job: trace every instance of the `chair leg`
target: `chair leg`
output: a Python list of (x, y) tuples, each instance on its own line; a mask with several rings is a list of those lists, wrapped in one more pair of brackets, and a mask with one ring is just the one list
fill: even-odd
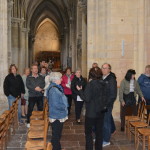
[(134, 132), (134, 136), (135, 146), (136, 144), (137, 132), (137, 128), (135, 127)]
[(142, 150), (145, 150), (145, 136), (143, 136), (143, 141)]
[(138, 150), (139, 144), (139, 136), (140, 136), (138, 132), (137, 135), (137, 141), (136, 146), (136, 150)]

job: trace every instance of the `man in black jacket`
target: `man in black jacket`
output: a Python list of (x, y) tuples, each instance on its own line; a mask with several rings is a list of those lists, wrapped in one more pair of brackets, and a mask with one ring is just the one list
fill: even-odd
[(104, 118), (103, 139), (103, 147), (109, 145), (110, 145), (110, 140), (112, 132), (116, 131), (115, 130), (115, 126), (114, 121), (112, 116), (112, 112), (114, 101), (116, 100), (117, 94), (117, 83), (115, 74), (111, 72), (111, 65), (106, 63), (102, 65), (103, 81), (105, 81), (106, 85), (107, 104), (107, 108), (108, 110), (105, 114)]
[(26, 85), (29, 91), (29, 103), (28, 107), (27, 122), (27, 127), (30, 127), (30, 117), (31, 115), (35, 104), (37, 104), (38, 109), (39, 111), (43, 111), (43, 95), (44, 91), (43, 89), (45, 85), (45, 82), (43, 77), (38, 74), (38, 66), (36, 65), (32, 65), (31, 72), (32, 70), (32, 74), (28, 76), (26, 81)]

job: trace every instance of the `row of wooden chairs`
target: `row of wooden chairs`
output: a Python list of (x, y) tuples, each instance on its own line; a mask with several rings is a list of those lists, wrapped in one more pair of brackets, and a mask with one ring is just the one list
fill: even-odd
[(138, 115), (136, 116), (126, 116), (125, 119), (126, 123), (125, 124), (125, 129), (126, 133), (130, 140), (131, 140), (131, 135), (135, 136), (134, 137), (134, 139), (136, 150), (138, 150), (139, 146), (139, 143), (142, 143), (142, 150), (146, 150), (144, 149), (148, 146), (150, 150), (150, 145), (148, 145), (148, 138), (150, 135), (150, 130), (149, 126), (150, 120), (150, 115), (147, 115), (147, 110), (150, 109), (150, 106), (147, 105), (146, 107), (145, 102), (141, 102), (139, 105), (138, 110)]
[(26, 150), (52, 150), (52, 146), (51, 143), (48, 143), (47, 145), (47, 136), (49, 124), (48, 115), (48, 103), (46, 97), (44, 100), (44, 107), (43, 111), (34, 111), (32, 112), (32, 116), (30, 118), (30, 127), (28, 131), (27, 140), (26, 145), (25, 146)]
[(4, 111), (2, 115), (0, 117), (0, 148), (1, 150), (5, 150), (7, 145), (7, 143), (10, 139), (10, 137), (12, 133), (15, 134), (15, 130), (18, 125), (18, 104), (19, 98), (17, 98), (13, 103), (10, 109), (11, 110), (8, 110)]

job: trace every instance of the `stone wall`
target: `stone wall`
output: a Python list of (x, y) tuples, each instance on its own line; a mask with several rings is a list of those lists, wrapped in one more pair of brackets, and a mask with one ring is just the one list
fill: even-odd
[(145, 34), (147, 35), (149, 34), (144, 32), (146, 28), (145, 23), (146, 17), (145, 8), (149, 6), (145, 6), (145, 1), (143, 0), (100, 0), (102, 1), (96, 0), (88, 0), (88, 10), (87, 34), (88, 42), (87, 47), (88, 69), (90, 68), (93, 62), (97, 62), (100, 66), (106, 62), (112, 64), (112, 70), (117, 76), (119, 86), (121, 80), (123, 79), (125, 74), (128, 69), (132, 68), (137, 71), (137, 76), (144, 71), (144, 67), (148, 62), (148, 57), (145, 55), (150, 52), (148, 52), (148, 45), (146, 50), (146, 45)]
[(54, 23), (53, 24), (48, 20), (46, 21), (45, 21), (39, 25), (39, 26), (36, 33), (35, 37), (34, 48), (34, 55), (35, 57), (37, 53), (41, 51), (60, 51), (60, 45), (59, 36), (60, 36), (58, 32), (58, 29), (53, 25)]

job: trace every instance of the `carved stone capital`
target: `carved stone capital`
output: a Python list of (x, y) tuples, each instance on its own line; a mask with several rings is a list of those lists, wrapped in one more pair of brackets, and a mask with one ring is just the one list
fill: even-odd
[(85, 13), (86, 15), (87, 13), (87, 1), (85, 0), (79, 0), (78, 2), (78, 6), (81, 12)]
[(19, 19), (21, 18), (16, 18), (12, 17), (11, 20), (12, 26), (15, 26), (15, 28), (18, 24), (21, 29), (23, 26), (24, 20), (25, 22), (24, 18)]
[(13, 7), (14, 2), (12, 1), (14, 0), (7, 0), (8, 4), (8, 10), (11, 11)]

